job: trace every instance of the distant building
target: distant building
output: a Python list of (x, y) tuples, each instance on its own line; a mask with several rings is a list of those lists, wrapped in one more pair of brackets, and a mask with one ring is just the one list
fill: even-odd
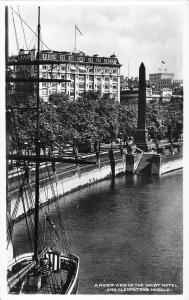
[(174, 76), (174, 73), (152, 73), (154, 74), (149, 74), (149, 80), (152, 81), (158, 81), (164, 79), (169, 79), (173, 80)]
[(183, 87), (183, 80), (173, 80), (173, 84), (172, 82), (174, 88), (179, 88)]
[(172, 87), (172, 83), (174, 78), (174, 73), (152, 73), (154, 74), (149, 74), (149, 82), (151, 86), (160, 90), (163, 88), (170, 88)]
[(183, 86), (183, 80), (174, 79), (174, 73), (152, 73), (154, 74), (149, 74), (149, 81), (148, 81), (150, 85), (151, 86), (159, 90), (169, 88), (167, 89), (173, 88), (171, 89), (178, 88), (179, 88)]
[[(45, 101), (47, 101), (49, 96), (56, 93), (67, 93), (71, 100), (74, 100), (83, 95), (84, 92), (91, 90), (100, 93), (101, 96), (106, 93), (110, 94), (114, 100), (120, 102), (120, 69), (121, 65), (115, 55), (110, 55), (110, 57), (103, 57), (96, 55), (91, 56), (87, 55), (82, 52), (77, 53), (71, 52), (62, 52), (45, 50), (40, 52), (40, 78), (49, 79), (64, 79), (68, 82), (56, 83), (58, 82), (40, 82), (39, 86), (40, 96)], [(15, 61), (14, 72), (16, 78), (23, 77), (30, 77), (35, 78), (37, 74), (37, 65), (28, 64), (28, 62), (36, 61), (37, 57), (37, 54), (35, 50), (23, 51), (25, 50), (20, 50), (18, 56), (11, 56), (9, 60)], [(36, 83), (19, 82), (15, 84), (14, 92), (15, 96), (20, 99), (29, 95), (35, 95), (36, 91)], [(19, 63), (27, 62), (26, 66)]]

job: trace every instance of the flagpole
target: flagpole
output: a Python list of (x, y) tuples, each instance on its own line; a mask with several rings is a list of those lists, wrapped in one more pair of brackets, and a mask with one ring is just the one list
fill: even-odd
[(76, 24), (75, 26), (75, 36), (74, 49), (75, 54), (76, 52)]

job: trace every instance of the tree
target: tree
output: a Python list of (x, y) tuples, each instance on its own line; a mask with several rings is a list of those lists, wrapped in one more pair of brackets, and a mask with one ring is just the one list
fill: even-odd
[(158, 142), (160, 140), (165, 138), (169, 138), (170, 132), (170, 127), (173, 132), (173, 136), (176, 138), (182, 131), (183, 116), (182, 109), (181, 107), (175, 107), (171, 102), (167, 104), (161, 104), (156, 102), (156, 103), (151, 104), (150, 102), (147, 106), (147, 128), (151, 138)]
[(132, 105), (124, 106), (119, 105), (119, 113), (118, 117), (119, 125), (119, 130), (118, 137), (122, 139), (125, 143), (126, 142), (129, 136), (134, 136), (135, 134), (135, 130), (137, 123), (137, 107), (136, 105)]

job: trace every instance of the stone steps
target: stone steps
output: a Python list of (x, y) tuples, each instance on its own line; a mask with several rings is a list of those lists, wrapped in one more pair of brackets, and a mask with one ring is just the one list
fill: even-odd
[(143, 155), (135, 171), (136, 174), (139, 174), (150, 173), (149, 170), (150, 172), (151, 165), (151, 161), (153, 157), (153, 154), (147, 153), (143, 153)]

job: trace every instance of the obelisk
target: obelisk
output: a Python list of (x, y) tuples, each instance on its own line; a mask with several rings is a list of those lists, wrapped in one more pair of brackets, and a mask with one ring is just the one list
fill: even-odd
[(135, 143), (137, 147), (146, 152), (150, 151), (151, 149), (150, 142), (149, 144), (148, 137), (148, 131), (146, 128), (146, 73), (144, 63), (142, 62), (139, 69), (139, 88), (138, 107), (138, 118), (136, 135), (135, 139)]

